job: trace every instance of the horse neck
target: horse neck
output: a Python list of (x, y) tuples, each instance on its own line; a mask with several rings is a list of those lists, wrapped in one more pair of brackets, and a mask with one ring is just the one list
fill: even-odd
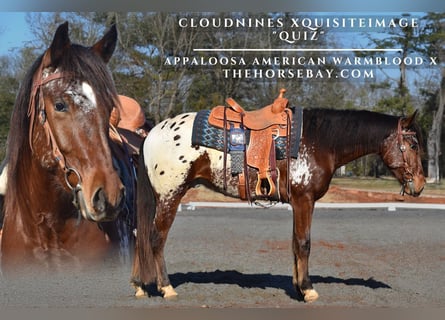
[(350, 138), (348, 147), (339, 150), (337, 158), (337, 166), (340, 166), (364, 156), (371, 154), (376, 154), (381, 155), (383, 144), (386, 138), (392, 134), (393, 129), (396, 125), (396, 121), (393, 125), (393, 118), (389, 116), (386, 119), (384, 115), (376, 115), (378, 116), (382, 116), (382, 118), (366, 118), (361, 120), (360, 129), (353, 133), (352, 137)]
[[(321, 123), (317, 129), (317, 134), (321, 146), (331, 155), (334, 160), (334, 167), (337, 168), (361, 157), (370, 154), (379, 154), (384, 140), (390, 133), (390, 129), (392, 126), (392, 121), (388, 121), (387, 116), (373, 112), (359, 111), (333, 111), (331, 110), (326, 112), (326, 117)], [(315, 116), (323, 117), (322, 113)]]
[(61, 179), (58, 168), (55, 170), (42, 167), (40, 160), (33, 156), (27, 145), (22, 148), (23, 152), (17, 162), (11, 166), (8, 165), (8, 171), (11, 170), (8, 174), (8, 184), (6, 196), (6, 209), (19, 216), (23, 220), (31, 219), (35, 222), (41, 220), (43, 215), (47, 216), (51, 215), (51, 220), (56, 221), (63, 217), (56, 216), (56, 213), (67, 211), (64, 205), (67, 201), (64, 195), (66, 193), (58, 183)]
[[(348, 144), (342, 147), (335, 150), (335, 167), (337, 168), (361, 157), (371, 154), (375, 154), (379, 153), (380, 149), (380, 144), (375, 141), (372, 144), (366, 143), (369, 137), (365, 136), (360, 137), (360, 135)], [(365, 143), (360, 142), (365, 141)]]

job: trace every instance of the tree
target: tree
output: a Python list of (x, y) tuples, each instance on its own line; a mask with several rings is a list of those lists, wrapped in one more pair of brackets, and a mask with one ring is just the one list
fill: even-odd
[(0, 59), (0, 81), (2, 84), (0, 87), (0, 105), (2, 106), (0, 109), (0, 159), (5, 158), (6, 142), (9, 129), (9, 122), (12, 111), (14, 105), (16, 93), (18, 89), (19, 83), (15, 76), (15, 71), (12, 67), (14, 64), (11, 58), (7, 56), (2, 56)]
[(400, 68), (400, 77), (398, 81), (398, 95), (388, 97), (381, 99), (377, 105), (379, 111), (392, 110), (406, 110), (407, 105), (412, 110), (412, 97), (409, 97), (409, 92), (406, 77), (406, 66), (403, 61), (403, 58), (409, 56), (410, 53), (423, 55), (425, 61), (429, 62), (432, 56), (435, 60), (435, 65), (428, 70), (423, 69), (418, 75), (424, 79), (414, 81), (417, 85), (421, 84), (421, 93), (424, 98), (420, 103), (424, 105), (423, 119), (423, 127), (427, 134), (428, 172), (429, 182), (440, 182), (440, 168), (445, 166), (440, 161), (442, 147), (442, 129), (444, 118), (445, 88), (445, 13), (429, 13), (421, 19), (421, 24), (416, 32), (411, 28), (402, 28), (403, 32), (381, 40), (376, 40), (373, 42), (382, 48), (389, 47), (399, 47), (403, 49), (402, 61)]
[[(390, 90), (395, 92), (395, 94), (391, 94), (381, 98), (378, 102), (375, 109), (376, 111), (397, 114), (410, 114), (413, 110), (412, 99), (409, 88), (407, 77), (407, 71), (406, 58), (417, 51), (419, 39), (419, 34), (414, 27), (410, 26), (403, 27), (397, 26), (387, 28), (385, 35), (373, 35), (369, 37), (372, 47), (379, 49), (394, 48), (402, 49), (398, 55), (400, 59), (399, 70), (399, 76), (395, 79), (383, 70), (383, 73), (387, 75), (389, 81), (397, 82), (395, 90)], [(385, 53), (374, 53), (373, 56), (381, 56)], [(393, 20), (398, 22), (398, 17)], [(408, 13), (403, 16), (410, 16)]]
[(152, 13), (128, 13), (126, 14), (115, 14), (115, 19), (119, 26), (120, 35), (119, 42), (119, 48), (113, 63), (113, 70), (115, 75), (116, 83), (119, 92), (136, 98), (145, 108), (149, 116), (157, 123), (169, 116), (173, 115), (178, 106), (185, 103), (186, 97), (190, 83), (188, 77), (189, 69), (178, 65), (172, 67), (165, 64), (166, 57), (173, 56), (190, 55), (193, 48), (193, 44), (199, 35), (195, 29), (187, 28), (180, 28), (176, 22), (180, 14)]
[(440, 158), (442, 155), (442, 130), (444, 118), (445, 92), (445, 13), (430, 13), (423, 18), (425, 22), (422, 32), (421, 40), (422, 40), (421, 52), (427, 57), (433, 57), (437, 58), (437, 63), (440, 67), (440, 79), (437, 84), (432, 86), (429, 91), (429, 95), (434, 97), (431, 110), (432, 114), (431, 123), (431, 128), (428, 133), (427, 149), (428, 155), (428, 182), (440, 183)]

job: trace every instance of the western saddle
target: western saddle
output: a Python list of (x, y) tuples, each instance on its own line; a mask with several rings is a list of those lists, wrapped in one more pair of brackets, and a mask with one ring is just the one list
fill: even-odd
[[(257, 169), (258, 178), (256, 183), (255, 192), (256, 197), (262, 199), (279, 200), (279, 191), (277, 187), (279, 176), (279, 171), (276, 165), (275, 138), (286, 137), (288, 150), (291, 134), (291, 125), (292, 113), (288, 105), (288, 99), (284, 98), (285, 89), (281, 89), (279, 95), (272, 104), (253, 111), (246, 111), (236, 102), (231, 97), (226, 100), (228, 106), (218, 106), (212, 109), (209, 116), (209, 124), (222, 129), (224, 133), (224, 171), (226, 171), (227, 153), (231, 154), (232, 175), (239, 175), (239, 195), (241, 199), (250, 200), (248, 166)], [(248, 130), (250, 134), (249, 142), (242, 136), (240, 141), (233, 133), (244, 135), (244, 130)], [(235, 162), (243, 162), (240, 169), (235, 169), (241, 166)], [(223, 183), (226, 189), (226, 176)], [(287, 151), (288, 164), (290, 155)]]

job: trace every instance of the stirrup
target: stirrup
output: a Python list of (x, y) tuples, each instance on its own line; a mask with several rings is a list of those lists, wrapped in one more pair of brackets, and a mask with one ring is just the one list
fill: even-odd
[[(255, 192), (257, 196), (265, 196), (270, 197), (275, 195), (277, 190), (276, 191), (276, 186), (269, 172), (266, 174), (266, 178), (261, 178), (259, 173), (258, 175), (257, 183), (256, 185)], [(263, 192), (263, 188), (261, 188), (262, 184), (263, 181), (267, 181), (269, 189), (268, 190), (267, 194)]]

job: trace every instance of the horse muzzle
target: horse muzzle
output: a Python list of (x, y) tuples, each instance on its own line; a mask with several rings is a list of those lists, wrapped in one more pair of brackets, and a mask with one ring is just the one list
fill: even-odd
[(404, 179), (404, 181), (401, 188), (400, 194), (403, 195), (407, 194), (408, 195), (415, 197), (419, 197), (423, 190), (426, 182), (424, 181), (416, 181), (416, 179), (411, 178), (409, 179)]
[(91, 198), (91, 210), (88, 206), (82, 188), (76, 191), (73, 202), (76, 207), (84, 219), (95, 222), (99, 222), (112, 221), (116, 219), (120, 212), (124, 209), (125, 203), (125, 188), (121, 188), (119, 195), (115, 204), (111, 204), (107, 197), (107, 196), (103, 188), (98, 188)]

